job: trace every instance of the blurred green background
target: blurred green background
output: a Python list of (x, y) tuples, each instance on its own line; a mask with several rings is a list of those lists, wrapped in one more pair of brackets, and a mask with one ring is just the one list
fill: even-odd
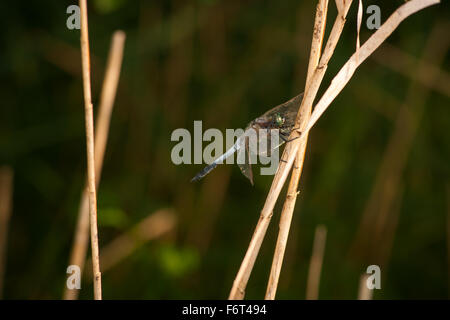
[[(171, 132), (177, 128), (193, 129), (193, 120), (203, 120), (203, 128), (243, 128), (250, 120), (304, 90), (316, 1), (232, 1), (216, 0), (176, 1), (88, 0), (94, 116), (97, 108), (111, 37), (115, 30), (124, 30), (127, 36), (122, 71), (113, 113), (98, 196), (98, 214), (100, 251), (159, 209), (170, 208), (176, 213), (176, 226), (162, 235), (147, 241), (139, 241), (132, 253), (103, 272), (103, 297), (126, 299), (226, 299), (251, 237), (273, 177), (256, 174), (253, 188), (236, 166), (220, 166), (198, 184), (189, 181), (203, 165), (174, 165), (171, 161)], [(319, 299), (356, 299), (359, 279), (370, 263), (382, 266), (382, 289), (375, 292), (374, 299), (449, 298), (450, 289), (450, 108), (450, 58), (448, 52), (449, 9), (445, 3), (422, 11), (404, 21), (385, 44), (359, 68), (354, 77), (311, 131), (297, 203), (277, 295), (278, 299), (304, 299), (315, 228), (323, 224), (328, 230), (319, 294)], [(19, 1), (1, 3), (0, 97), (0, 165), (9, 165), (14, 171), (13, 207), (9, 226), (3, 298), (7, 299), (60, 299), (62, 295), (86, 167), (84, 112), (78, 30), (66, 29), (66, 9), (73, 1)], [(248, 285), (246, 298), (263, 299), (272, 260), (284, 190), (275, 208), (273, 218)], [(328, 68), (319, 96), (355, 49), (357, 1), (350, 10), (342, 38)], [(403, 1), (364, 1), (364, 6), (379, 4), (383, 22)], [(89, 299), (93, 296), (91, 280), (83, 278), (80, 298)], [(327, 34), (336, 14), (334, 1), (330, 1)], [(366, 29), (364, 14), (361, 41), (365, 41), (374, 31)]]

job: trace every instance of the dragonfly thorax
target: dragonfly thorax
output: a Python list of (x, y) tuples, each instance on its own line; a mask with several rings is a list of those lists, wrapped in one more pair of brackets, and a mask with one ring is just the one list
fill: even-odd
[(285, 123), (285, 118), (281, 116), (282, 115), (278, 113), (274, 115), (272, 119), (266, 117), (258, 118), (251, 122), (250, 127), (257, 130), (262, 129), (277, 129), (282, 127)]

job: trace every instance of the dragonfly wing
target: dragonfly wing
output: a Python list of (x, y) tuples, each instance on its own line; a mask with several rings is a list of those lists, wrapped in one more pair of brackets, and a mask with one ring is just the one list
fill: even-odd
[[(284, 118), (285, 122), (282, 128), (280, 128), (281, 133), (285, 133), (289, 134), (293, 127), (295, 123), (296, 116), (302, 100), (303, 98), (303, 92), (288, 101), (277, 106), (271, 109), (258, 118), (264, 118), (271, 122), (276, 114), (280, 114)], [(290, 130), (283, 130), (288, 129)]]
[[(303, 97), (303, 92), (288, 101), (277, 106), (271, 109), (258, 118), (258, 122), (264, 121), (268, 124), (274, 124), (267, 126), (267, 132), (265, 132), (261, 129), (259, 130), (260, 138), (265, 139), (266, 147), (261, 149), (259, 154), (263, 156), (270, 157), (272, 152), (283, 144), (291, 132), (295, 124), (295, 120)], [(274, 125), (276, 115), (280, 115), (284, 120), (283, 126), (278, 126)]]
[(245, 159), (244, 163), (239, 163), (238, 161), (238, 165), (243, 175), (247, 177), (250, 181), (253, 186), (253, 176), (251, 163), (250, 156), (249, 140), (246, 136), (245, 143), (245, 147), (240, 150), (240, 152), (245, 152)]
[(269, 130), (259, 129), (259, 136), (258, 155), (269, 158), (272, 156), (274, 150), (280, 147), (284, 143), (286, 138), (285, 133), (278, 129), (273, 129)]
[(247, 163), (243, 164), (238, 164), (239, 167), (243, 175), (245, 176), (249, 179), (251, 184), (254, 185), (253, 181), (253, 177), (252, 168), (251, 164)]

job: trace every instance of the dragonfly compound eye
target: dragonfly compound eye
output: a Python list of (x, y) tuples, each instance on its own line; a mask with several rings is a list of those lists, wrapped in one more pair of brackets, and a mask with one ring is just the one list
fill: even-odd
[(280, 127), (284, 124), (285, 120), (278, 112), (275, 117), (275, 121), (276, 125)]

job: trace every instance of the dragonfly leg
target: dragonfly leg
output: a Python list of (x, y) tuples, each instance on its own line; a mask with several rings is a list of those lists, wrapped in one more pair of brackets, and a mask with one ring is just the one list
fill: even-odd
[(280, 133), (280, 135), (279, 135), (281, 139), (285, 142), (288, 142), (288, 135), (287, 135)]
[(300, 136), (287, 140), (285, 140), (286, 143), (290, 142), (299, 138)]
[(301, 129), (300, 127), (293, 127), (295, 128), (291, 128), (289, 131), (289, 132), (296, 131), (301, 134), (300, 128)]
[(298, 127), (299, 128), (295, 128), (291, 130), (298, 130), (297, 131), (300, 135), (300, 136), (293, 138), (285, 142), (290, 142), (294, 140), (299, 138), (301, 136), (302, 132), (300, 131), (298, 131), (300, 128)]
[[(288, 134), (280, 133), (280, 136), (283, 141), (287, 143), (288, 142), (290, 142), (298, 138), (300, 137), (296, 137), (292, 139), (288, 139), (289, 135)], [(291, 129), (293, 130), (297, 130), (300, 128), (293, 128), (295, 129)], [(301, 135), (301, 132), (300, 133)]]

